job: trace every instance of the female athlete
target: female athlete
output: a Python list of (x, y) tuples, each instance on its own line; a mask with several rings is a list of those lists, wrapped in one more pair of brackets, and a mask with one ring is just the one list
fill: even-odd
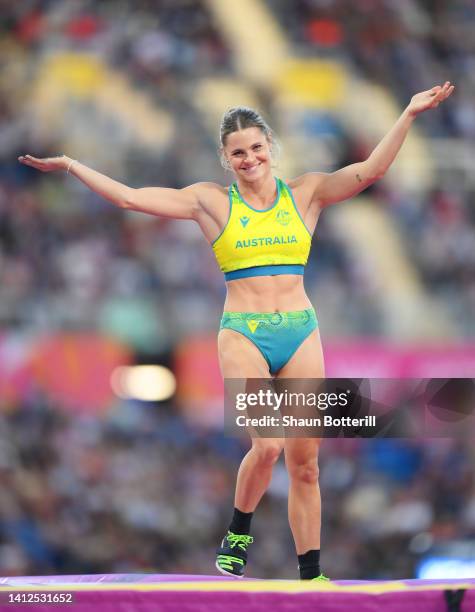
[[(275, 140), (269, 127), (256, 111), (241, 107), (229, 110), (223, 117), (220, 138), (222, 164), (234, 173), (235, 181), (229, 188), (213, 183), (199, 183), (180, 189), (153, 187), (134, 189), (118, 182), (66, 156), (40, 159), (27, 155), (19, 157), (19, 162), (42, 171), (66, 170), (98, 194), (121, 208), (170, 218), (195, 220), (212, 247), (227, 282), (227, 292), (218, 340), (219, 359), (223, 378), (324, 378), (324, 366), (317, 320), (304, 288), (303, 271), (309, 253), (311, 238), (321, 211), (324, 207), (354, 196), (383, 176), (397, 155), (415, 117), (423, 111), (436, 107), (452, 93), (454, 86), (447, 82), (414, 96), (398, 120), (366, 160), (331, 173), (308, 173), (286, 182), (273, 176), (271, 166)], [(290, 482), (288, 505), (289, 521), (295, 543), (301, 579), (329, 580), (319, 571), (321, 507), (317, 465), (320, 439), (298, 438), (253, 438), (251, 448), (244, 458), (238, 471), (234, 513), (229, 529), (218, 550), (216, 566), (223, 573), (239, 577), (244, 575), (248, 548), (254, 539), (249, 535), (252, 515), (270, 482), (273, 468), (283, 449)]]

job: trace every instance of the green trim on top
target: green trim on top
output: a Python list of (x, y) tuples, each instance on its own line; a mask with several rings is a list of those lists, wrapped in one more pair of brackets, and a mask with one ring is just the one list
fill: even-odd
[(274, 176), (274, 179), (276, 184), (277, 192), (275, 200), (271, 206), (265, 209), (257, 209), (252, 206), (246, 202), (240, 193), (237, 182), (233, 183), (235, 187), (238, 197), (243, 204), (252, 210), (259, 213), (267, 212), (271, 210), (276, 206), (278, 202), (280, 197), (281, 191), (280, 179)]
[(312, 235), (305, 223), (295, 202), (292, 191), (288, 185), (283, 181), (282, 182), (286, 189), (289, 194), (295, 209), (303, 225), (312, 240)]
[(232, 210), (232, 185), (230, 185), (228, 190), (229, 208), (229, 215), (227, 221), (225, 225), (217, 237), (211, 244), (212, 248), (218, 240), (222, 235), (230, 222)]

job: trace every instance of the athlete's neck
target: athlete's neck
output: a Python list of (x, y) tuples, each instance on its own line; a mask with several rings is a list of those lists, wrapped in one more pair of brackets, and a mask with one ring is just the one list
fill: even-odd
[(270, 174), (267, 176), (262, 178), (262, 179), (250, 182), (245, 181), (240, 178), (237, 179), (237, 183), (239, 191), (242, 197), (256, 208), (269, 208), (275, 200), (277, 193), (277, 188), (275, 178)]

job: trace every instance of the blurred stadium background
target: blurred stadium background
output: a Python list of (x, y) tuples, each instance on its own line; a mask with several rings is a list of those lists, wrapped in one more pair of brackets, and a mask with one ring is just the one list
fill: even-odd
[[(216, 357), (215, 338), (224, 296), (224, 283), (210, 250), (194, 225), (119, 210), (95, 196), (70, 176), (42, 174), (16, 163), (19, 154), (47, 156), (63, 152), (132, 186), (158, 185), (180, 187), (202, 179), (230, 183), (216, 156), (219, 120), (226, 108), (243, 103), (260, 109), (279, 135), (283, 150), (277, 173), (286, 178), (311, 170), (329, 171), (363, 158), (394, 121), (414, 93), (450, 79), (458, 87), (447, 104), (418, 118), (399, 158), (385, 178), (354, 201), (327, 209), (319, 223), (306, 277), (308, 292), (318, 311), (330, 375), (391, 376), (472, 376), (475, 369), (475, 171), (475, 6), (472, 0), (239, 0), (101, 0), (0, 0), (0, 575), (136, 572), (213, 573), (214, 550), (230, 519), (236, 470), (245, 449), (239, 441), (223, 438), (221, 386)], [(321, 453), (321, 482), (324, 505), (322, 556), (324, 571), (335, 578), (398, 578), (422, 575), (421, 560), (454, 559), (442, 572), (445, 577), (463, 575), (455, 560), (475, 558), (475, 492), (473, 443), (445, 440), (327, 441)], [(282, 462), (276, 468), (270, 491), (256, 513), (250, 576), (295, 578), (295, 556), (286, 517), (287, 480)], [(157, 364), (172, 370), (177, 386), (162, 376), (168, 369), (152, 374), (160, 397), (142, 379), (126, 394), (123, 366)], [(148, 389), (158, 400), (138, 399)]]

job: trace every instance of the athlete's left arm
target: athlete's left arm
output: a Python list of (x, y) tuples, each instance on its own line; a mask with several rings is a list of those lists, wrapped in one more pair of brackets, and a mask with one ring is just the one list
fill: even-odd
[(429, 90), (417, 94), (412, 97), (411, 101), (398, 120), (373, 151), (367, 160), (347, 166), (333, 173), (312, 173), (308, 175), (314, 182), (314, 201), (318, 201), (321, 207), (353, 197), (383, 176), (393, 162), (405, 139), (413, 121), (418, 114), (432, 108), (436, 107), (453, 93), (454, 86), (447, 82), (442, 86), (436, 86)]

